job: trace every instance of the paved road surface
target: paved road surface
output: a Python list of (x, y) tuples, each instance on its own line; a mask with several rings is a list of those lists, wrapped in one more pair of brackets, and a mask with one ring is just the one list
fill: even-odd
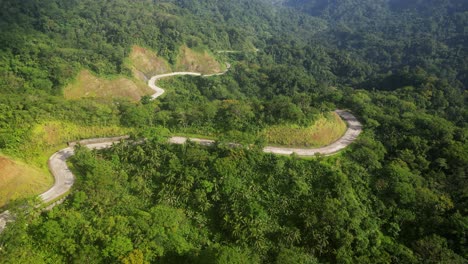
[[(263, 149), (264, 152), (269, 153), (284, 155), (290, 155), (294, 153), (298, 155), (298, 156), (307, 157), (313, 156), (317, 154), (327, 155), (331, 155), (336, 153), (345, 148), (353, 142), (359, 135), (362, 131), (362, 126), (360, 122), (350, 113), (346, 111), (342, 110), (336, 110), (335, 112), (344, 120), (347, 122), (348, 128), (344, 135), (339, 139), (335, 142), (327, 146), (319, 148), (296, 148), (278, 147), (268, 146)], [(212, 140), (196, 138), (176, 137), (173, 137), (169, 139), (169, 143), (176, 144), (184, 144), (188, 140), (204, 145), (212, 145), (216, 142)]]
[[(348, 128), (344, 136), (337, 141), (327, 146), (313, 149), (303, 148), (297, 148), (275, 147), (268, 146), (264, 148), (264, 152), (278, 154), (289, 155), (295, 153), (299, 156), (313, 156), (318, 153), (325, 155), (331, 155), (345, 148), (355, 140), (362, 131), (362, 125), (351, 113), (343, 110), (338, 110), (334, 111), (346, 121)], [(66, 164), (66, 160), (74, 154), (73, 147), (68, 147), (57, 152), (50, 157), (48, 164), (51, 172), (54, 177), (55, 181), (54, 185), (47, 191), (39, 196), (46, 204), (53, 201), (68, 193), (74, 182), (74, 176)], [(206, 77), (224, 74), (231, 66), (228, 64), (227, 70), (221, 73), (206, 75), (194, 72), (175, 72), (153, 76), (148, 83), (149, 87), (155, 91), (151, 99), (155, 99), (162, 95), (165, 91), (156, 85), (156, 81), (162, 78), (181, 75), (203, 76)], [(87, 140), (85, 146), (91, 149), (100, 149), (110, 147), (113, 143), (117, 142), (116, 138), (112, 138), (104, 142), (92, 143), (94, 140)], [(8, 221), (12, 221), (13, 218), (9, 212), (6, 211), (0, 214), (0, 234)], [(183, 144), (189, 139), (184, 137), (171, 137), (168, 142), (175, 144)], [(190, 138), (191, 141), (197, 142), (203, 145), (213, 145), (215, 141), (206, 139)], [(51, 208), (56, 204), (53, 204), (47, 208)], [(98, 141), (102, 141), (102, 139), (95, 139)]]
[(201, 76), (201, 73), (189, 72), (172, 72), (174, 73), (163, 74), (154, 76), (150, 79), (148, 83), (149, 87), (155, 91), (155, 92), (151, 97), (153, 100), (161, 96), (165, 91), (165, 90), (161, 88), (156, 85), (156, 81), (163, 78), (175, 76), (180, 75), (184, 75)]
[(156, 92), (150, 97), (154, 100), (159, 97), (163, 94), (164, 94), (165, 90), (155, 84), (160, 79), (169, 77), (186, 75), (195, 76), (200, 76), (207, 77), (223, 75), (224, 74), (230, 69), (231, 65), (229, 63), (225, 66), (227, 66), (226, 70), (223, 72), (205, 75), (195, 72), (176, 72), (164, 74), (156, 75), (150, 78), (148, 82), (148, 86)]
[[(55, 182), (51, 188), (39, 196), (44, 203), (49, 203), (65, 195), (71, 188), (75, 180), (74, 176), (66, 164), (68, 158), (74, 155), (74, 150), (72, 147), (68, 147), (57, 152), (50, 157), (48, 163), (50, 172), (54, 176)], [(85, 146), (91, 149), (101, 149), (110, 147), (112, 144), (120, 141), (121, 137), (116, 138), (109, 138), (107, 142), (93, 143), (87, 143)], [(9, 211), (6, 211), (0, 214), (0, 233), (2, 232), (8, 222), (14, 221), (14, 218)], [(50, 205), (47, 209), (52, 209), (55, 205), (60, 204), (63, 200), (59, 200)]]
[[(72, 147), (68, 147), (57, 152), (50, 157), (48, 163), (50, 171), (54, 177), (55, 181), (54, 185), (47, 191), (40, 195), (43, 202), (48, 203), (60, 197), (68, 192), (74, 183), (74, 176), (68, 167), (66, 162), (68, 158), (74, 155), (74, 150)], [(110, 138), (109, 141), (97, 143), (89, 143), (84, 145), (90, 149), (101, 149), (110, 147), (114, 143), (121, 141)]]
[(345, 148), (357, 139), (357, 138), (362, 131), (362, 126), (360, 122), (356, 118), (356, 117), (349, 112), (342, 110), (335, 110), (336, 113), (346, 122), (348, 127), (347, 130), (343, 136), (335, 142), (327, 146), (312, 149), (302, 148), (268, 147), (264, 148), (264, 152), (278, 154), (289, 155), (295, 153), (299, 156), (314, 156), (315, 154), (330, 155), (334, 154)]

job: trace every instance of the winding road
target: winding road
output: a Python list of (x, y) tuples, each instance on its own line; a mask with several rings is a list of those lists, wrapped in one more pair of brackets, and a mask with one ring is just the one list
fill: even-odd
[[(294, 153), (299, 156), (308, 157), (318, 154), (327, 155), (331, 155), (336, 153), (345, 148), (357, 139), (362, 130), (362, 125), (351, 112), (341, 110), (334, 111), (346, 122), (348, 127), (346, 132), (339, 140), (325, 147), (309, 149), (310, 148), (298, 148), (276, 147), (268, 146), (263, 149), (263, 152), (284, 155), (290, 155)], [(62, 201), (65, 194), (69, 192), (74, 183), (74, 176), (68, 167), (66, 162), (68, 158), (74, 155), (74, 148), (71, 146), (57, 152), (50, 157), (48, 163), (50, 171), (54, 177), (55, 183), (50, 189), (39, 196), (43, 202), (47, 204), (52, 203), (47, 208), (49, 209)], [(225, 74), (229, 69), (231, 65), (227, 64), (227, 68), (224, 72), (206, 75), (195, 72), (175, 72), (153, 76), (148, 83), (149, 87), (156, 92), (150, 97), (154, 100), (164, 94), (165, 90), (157, 86), (156, 82), (160, 79), (175, 76), (187, 75), (208, 77), (212, 76)], [(83, 145), (91, 149), (101, 149), (110, 147), (113, 144), (120, 141), (123, 137), (111, 138), (91, 139), (79, 142)], [(216, 141), (197, 138), (175, 137), (171, 137), (168, 143), (177, 144), (183, 144), (188, 140), (209, 146), (213, 145)], [(5, 227), (7, 222), (13, 221), (13, 217), (8, 210), (0, 214), (0, 234)]]

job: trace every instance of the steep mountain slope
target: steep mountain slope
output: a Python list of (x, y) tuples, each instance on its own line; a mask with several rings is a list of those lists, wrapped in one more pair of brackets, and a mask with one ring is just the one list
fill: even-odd
[(179, 51), (179, 47), (185, 44), (189, 47), (206, 47), (212, 50), (252, 50), (257, 46), (262, 47), (267, 39), (274, 35), (283, 35), (308, 36), (304, 32), (312, 33), (314, 28), (319, 31), (325, 26), (318, 20), (310, 19), (314, 23), (305, 23), (305, 27), (297, 27), (307, 17), (295, 15), (290, 11), (290, 16), (280, 15), (273, 6), (254, 1), (241, 1), (235, 4), (228, 1), (159, 1), (139, 0), (130, 2), (122, 0), (114, 1), (59, 1), (55, 0), (45, 1), (32, 0), (24, 1), (5, 0), (0, 3), (0, 28), (3, 34), (0, 38), (0, 73), (5, 76), (0, 84), (0, 91), (23, 91), (28, 88), (39, 89), (52, 93), (59, 94), (62, 86), (83, 67), (102, 75), (125, 73), (124, 61), (133, 45), (139, 44), (152, 49), (171, 63), (175, 65)]
[[(77, 181), (65, 203), (41, 214), (21, 201), (15, 206), (17, 219), (0, 237), (0, 259), (7, 263), (230, 263), (466, 263), (468, 252), (466, 236), (468, 228), (468, 167), (467, 46), (467, 1), (323, 0), (298, 1), (264, 0), (103, 0), (5, 0), (0, 4), (0, 152), (44, 167), (50, 154), (70, 141), (82, 138), (129, 134), (136, 139), (147, 138), (139, 144), (119, 144), (108, 150), (91, 152), (79, 147), (71, 164)], [(266, 138), (257, 135), (269, 128), (307, 128), (322, 114), (337, 108), (349, 109), (363, 125), (363, 131), (349, 149), (332, 158), (319, 156), (309, 159), (278, 156), (262, 153)], [(156, 102), (134, 93), (134, 101), (116, 98), (106, 103), (91, 99), (64, 100), (63, 90), (79, 72), (86, 71), (99, 83), (114, 76), (131, 79), (132, 73), (143, 83), (145, 76), (170, 69), (199, 70), (193, 59), (207, 60), (202, 67), (219, 67), (214, 61), (228, 61), (232, 66), (226, 74), (210, 78), (187, 76), (161, 80), (159, 84), (168, 92)], [(218, 136), (220, 142), (210, 147), (189, 143), (181, 147), (165, 143), (167, 137), (176, 133)], [(278, 138), (295, 136), (287, 129), (281, 131)], [(228, 142), (240, 142), (234, 148)]]

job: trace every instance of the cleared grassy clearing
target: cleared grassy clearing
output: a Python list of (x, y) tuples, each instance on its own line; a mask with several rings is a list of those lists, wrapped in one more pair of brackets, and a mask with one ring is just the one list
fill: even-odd
[(226, 67), (217, 62), (213, 55), (203, 50), (195, 50), (191, 49), (186, 46), (181, 46), (175, 67), (173, 67), (164, 59), (160, 57), (154, 52), (139, 46), (133, 46), (130, 54), (125, 63), (126, 67), (131, 70), (133, 77), (129, 77), (121, 75), (110, 77), (99, 77), (95, 75), (88, 70), (83, 70), (79, 73), (74, 81), (64, 88), (63, 94), (65, 98), (70, 100), (74, 99), (87, 98), (111, 99), (119, 97), (124, 98), (128, 98), (134, 101), (139, 101), (142, 96), (154, 93), (147, 85), (148, 78), (154, 75), (176, 71), (185, 71), (200, 72), (204, 74), (220, 72)]
[(129, 98), (132, 100), (136, 101), (140, 100), (142, 96), (152, 94), (153, 92), (143, 80), (131, 79), (124, 77), (117, 77), (113, 79), (108, 79), (95, 76), (87, 70), (83, 70), (78, 75), (75, 81), (66, 87), (63, 92), (65, 98), (68, 99), (91, 98), (103, 98), (110, 99), (118, 97)]
[(30, 197), (46, 191), (53, 183), (52, 177), (45, 171), (41, 169), (10, 158), (5, 156), (0, 156), (0, 207), (15, 199)]
[(301, 127), (290, 125), (280, 125), (267, 128), (260, 134), (266, 139), (268, 144), (273, 145), (295, 147), (319, 147), (328, 145), (334, 142), (344, 135), (347, 128), (346, 123), (335, 113), (327, 113), (327, 114), (320, 116), (312, 126), (308, 127)]
[(147, 85), (147, 80), (150, 76), (171, 71), (171, 67), (167, 61), (157, 56), (157, 54), (149, 50), (139, 46), (133, 46), (130, 54), (125, 63), (126, 67), (132, 71), (133, 78), (129, 78), (125, 76), (119, 76), (112, 78), (104, 78), (96, 76), (87, 70), (81, 71), (76, 78), (76, 80), (64, 89), (64, 96), (67, 99), (92, 98), (106, 98), (111, 99), (117, 97), (129, 98), (137, 102), (142, 96), (154, 93)]

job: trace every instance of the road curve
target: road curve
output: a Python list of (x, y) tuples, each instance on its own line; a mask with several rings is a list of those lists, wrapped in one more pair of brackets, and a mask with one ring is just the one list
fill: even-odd
[[(317, 154), (328, 155), (334, 154), (345, 148), (353, 142), (359, 135), (362, 131), (362, 125), (351, 112), (341, 110), (334, 111), (346, 122), (348, 127), (343, 137), (331, 144), (327, 146), (319, 148), (298, 148), (276, 147), (268, 146), (263, 149), (263, 152), (284, 155), (290, 155), (294, 153), (302, 157), (313, 156)], [(65, 195), (70, 189), (74, 183), (74, 176), (68, 167), (66, 162), (68, 158), (74, 155), (74, 151), (73, 147), (68, 147), (57, 152), (50, 157), (48, 163), (50, 171), (54, 177), (55, 181), (54, 185), (48, 190), (39, 196), (44, 203), (50, 203)], [(148, 82), (149, 87), (156, 92), (150, 97), (154, 100), (164, 94), (165, 90), (157, 86), (156, 82), (160, 79), (168, 77), (184, 75), (199, 76), (207, 77), (224, 74), (229, 70), (230, 66), (228, 63), (226, 71), (219, 73), (207, 75), (194, 72), (175, 72), (153, 76)], [(94, 139), (100, 142), (93, 142), (93, 139), (86, 141), (85, 146), (91, 149), (101, 149), (110, 147), (114, 143), (120, 141), (121, 137), (117, 138), (99, 139)], [(209, 146), (214, 144), (216, 141), (197, 138), (175, 137), (171, 137), (168, 143), (177, 144), (183, 144), (188, 140)], [(7, 222), (13, 221), (13, 217), (6, 211), (0, 214), (0, 233), (2, 232)], [(50, 208), (61, 202), (59, 201), (47, 207)]]
[[(362, 131), (362, 125), (351, 112), (341, 110), (334, 111), (347, 123), (348, 128), (343, 137), (330, 145), (319, 148), (296, 148), (276, 147), (268, 146), (263, 149), (266, 153), (289, 155), (294, 153), (300, 156), (313, 156), (317, 154), (328, 155), (336, 153), (345, 148), (355, 140)], [(72, 147), (68, 147), (59, 151), (51, 156), (48, 163), (51, 172), (55, 179), (55, 182), (52, 188), (39, 196), (46, 203), (53, 201), (60, 197), (69, 191), (74, 182), (74, 176), (67, 166), (66, 161), (69, 157), (73, 155), (74, 151)], [(195, 72), (175, 72), (153, 76), (148, 82), (149, 87), (156, 92), (151, 96), (153, 100), (164, 94), (165, 90), (155, 83), (162, 78), (185, 75), (209, 77), (212, 76), (225, 74), (231, 66), (228, 63), (226, 71), (220, 73), (205, 75)], [(91, 149), (100, 149), (109, 147), (123, 138), (115, 138), (99, 139), (83, 141), (82, 144)], [(175, 137), (171, 137), (168, 143), (177, 144), (183, 144), (188, 140), (207, 146), (213, 145), (216, 141), (197, 138)]]
[[(318, 148), (298, 148), (278, 147), (268, 146), (263, 149), (264, 152), (282, 155), (289, 155), (294, 154), (305, 157), (315, 156), (316, 154), (327, 155), (335, 154), (345, 148), (357, 139), (357, 138), (362, 131), (362, 124), (358, 121), (356, 117), (349, 112), (344, 110), (334, 110), (347, 124), (347, 130), (343, 136), (335, 142), (326, 146)], [(148, 83), (149, 87), (155, 91), (155, 94), (151, 95), (153, 100), (161, 96), (166, 91), (155, 84), (158, 80), (163, 78), (183, 75), (200, 76), (208, 77), (215, 75), (221, 75), (227, 72), (230, 67), (229, 63), (226, 72), (208, 75), (202, 75), (201, 73), (191, 72), (175, 72), (153, 76)], [(173, 144), (183, 144), (188, 140), (204, 145), (213, 145), (216, 141), (207, 139), (178, 137), (170, 137), (169, 142)]]
[[(54, 202), (46, 207), (46, 210), (50, 210), (55, 206), (63, 201), (63, 200), (58, 199), (63, 197), (71, 188), (74, 183), (75, 178), (71, 171), (68, 167), (66, 162), (68, 158), (74, 155), (74, 147), (67, 147), (55, 153), (49, 158), (48, 163), (49, 169), (55, 180), (54, 185), (47, 191), (39, 195), (40, 199), (46, 204)], [(120, 141), (123, 137), (117, 137), (115, 138), (108, 138), (103, 141), (100, 139), (94, 139), (83, 141), (85, 146), (91, 149), (101, 149), (110, 147), (112, 144)], [(0, 213), (0, 232), (1, 234), (8, 222), (14, 221), (14, 217), (8, 210)]]
[(223, 75), (224, 74), (230, 69), (231, 66), (228, 62), (226, 65), (227, 67), (225, 71), (218, 73), (211, 74), (205, 75), (201, 73), (195, 72), (174, 72), (152, 76), (148, 82), (148, 86), (156, 92), (151, 96), (152, 100), (153, 100), (161, 96), (165, 91), (164, 89), (156, 85), (156, 83), (159, 79), (176, 76), (190, 75), (191, 76), (200, 76), (207, 77)]
[[(71, 171), (68, 167), (66, 162), (68, 158), (74, 155), (74, 147), (68, 147), (57, 152), (50, 157), (48, 163), (50, 172), (54, 176), (55, 182), (53, 186), (48, 190), (39, 196), (44, 203), (49, 203), (53, 201), (67, 193), (70, 189), (74, 183), (74, 176)], [(100, 142), (95, 141), (101, 141), (101, 139), (89, 140), (89, 142), (83, 145), (90, 149), (100, 149), (109, 148), (112, 144), (120, 141), (121, 137), (116, 138), (107, 138), (106, 141)]]
[[(74, 176), (66, 164), (68, 158), (74, 155), (74, 151), (73, 147), (67, 147), (55, 153), (49, 158), (48, 163), (49, 169), (55, 180), (54, 185), (47, 191), (39, 195), (39, 196), (44, 203), (50, 203), (68, 192), (74, 183)], [(206, 77), (224, 74), (231, 67), (227, 63), (227, 70), (223, 72), (214, 74), (204, 75), (194, 72), (175, 72), (153, 76), (148, 83), (149, 87), (156, 92), (151, 97), (155, 99), (162, 95), (166, 91), (156, 85), (156, 81), (162, 78), (180, 75), (202, 76)], [(101, 149), (110, 147), (112, 144), (120, 141), (123, 137), (115, 137), (117, 138), (95, 139), (86, 140), (79, 142), (83, 145), (91, 149)], [(2, 214), (0, 214), (0, 231), (2, 226)]]
[(342, 150), (356, 140), (359, 135), (362, 131), (362, 125), (356, 118), (356, 117), (349, 112), (344, 110), (334, 110), (347, 124), (347, 129), (344, 135), (339, 139), (333, 143), (329, 145), (323, 147), (310, 149), (306, 148), (296, 148), (274, 147), (268, 146), (263, 149), (263, 151), (269, 153), (286, 155), (290, 155), (294, 153), (300, 156), (308, 157), (313, 156), (317, 154), (326, 155), (331, 155), (336, 153)]
[[(317, 148), (298, 148), (278, 147), (268, 146), (263, 149), (264, 152), (269, 153), (283, 155), (288, 155), (295, 154), (302, 157), (307, 157), (314, 156), (317, 154), (325, 155), (326, 156), (335, 154), (345, 148), (357, 139), (357, 138), (362, 131), (362, 126), (360, 122), (350, 112), (342, 110), (335, 110), (335, 114), (336, 113), (346, 122), (348, 127), (344, 135), (339, 139), (333, 143), (329, 145), (323, 147)], [(170, 143), (175, 144), (183, 144), (189, 140), (200, 144), (209, 146), (214, 145), (215, 141), (206, 139), (195, 138), (177, 137), (171, 137), (169, 140)]]
[(150, 78), (150, 80), (148, 82), (148, 86), (156, 92), (152, 95), (151, 96), (152, 100), (153, 100), (159, 97), (163, 94), (164, 94), (165, 90), (161, 88), (156, 85), (156, 81), (163, 78), (175, 76), (180, 75), (184, 75), (199, 76), (203, 75), (201, 73), (189, 72), (174, 72), (172, 73), (158, 75), (156, 75)]

